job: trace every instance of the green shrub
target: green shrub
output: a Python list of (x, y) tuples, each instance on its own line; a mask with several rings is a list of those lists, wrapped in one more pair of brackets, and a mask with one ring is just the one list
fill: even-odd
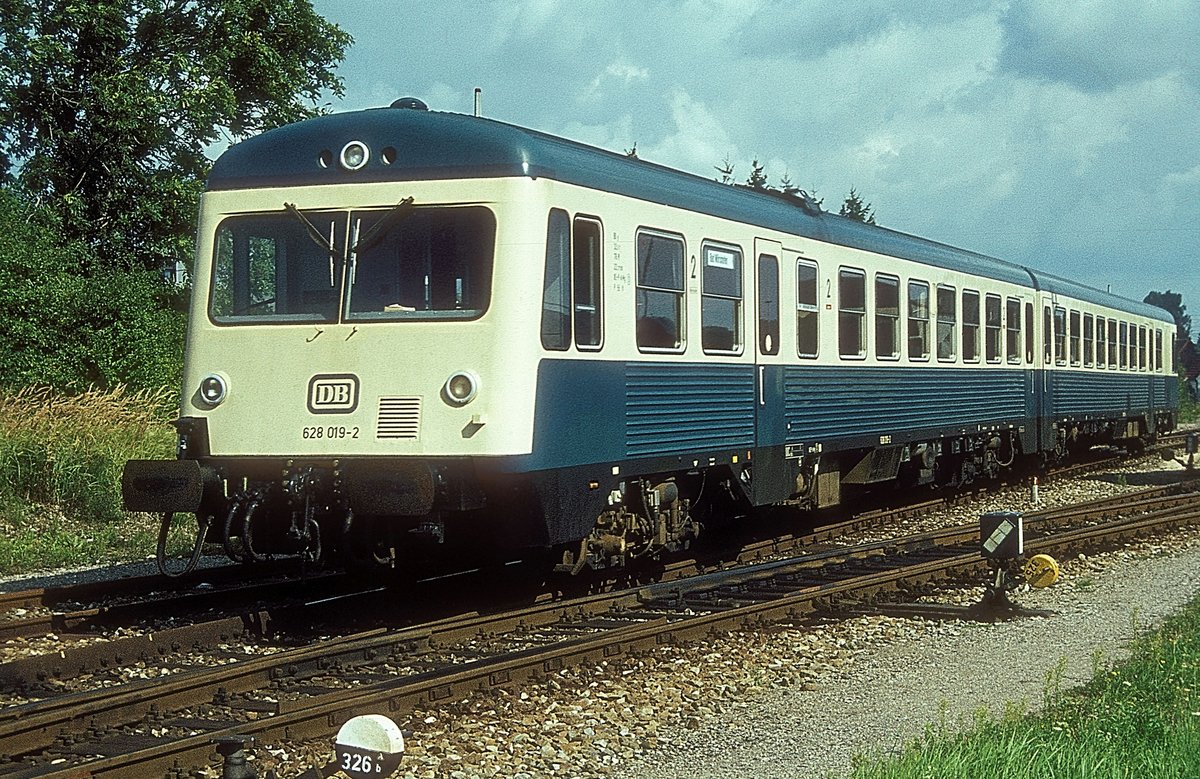
[(90, 247), (79, 242), (67, 243), (60, 239), (57, 220), (48, 210), (28, 207), (7, 191), (0, 188), (0, 330), (6, 334), (0, 342), (0, 383), (11, 388), (38, 385), (79, 392), (92, 387), (111, 388), (123, 384), (138, 388), (178, 387), (181, 379), (185, 316), (182, 303), (182, 291), (169, 286), (154, 272), (117, 270), (96, 262)]

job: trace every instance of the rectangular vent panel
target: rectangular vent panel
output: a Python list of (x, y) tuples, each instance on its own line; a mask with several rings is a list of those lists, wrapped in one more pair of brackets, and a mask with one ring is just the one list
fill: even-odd
[(379, 401), (376, 434), (376, 439), (417, 439), (419, 435), (421, 415), (421, 397), (381, 397)]

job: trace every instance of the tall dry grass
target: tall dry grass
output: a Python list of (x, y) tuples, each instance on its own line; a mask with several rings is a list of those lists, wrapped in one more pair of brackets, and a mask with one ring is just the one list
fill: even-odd
[(89, 521), (114, 521), (123, 517), (120, 498), (120, 474), (126, 459), (174, 457), (174, 432), (167, 423), (173, 416), (169, 390), (131, 392), (122, 386), (112, 390), (94, 390), (69, 396), (48, 388), (28, 388), (12, 393), (0, 393), (0, 511), (10, 515), (28, 504), (50, 505), (67, 517)]

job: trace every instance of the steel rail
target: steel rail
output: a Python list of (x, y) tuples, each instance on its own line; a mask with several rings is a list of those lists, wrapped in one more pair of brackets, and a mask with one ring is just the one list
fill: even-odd
[[(661, 644), (779, 620), (800, 620), (817, 609), (938, 578), (985, 565), (977, 553), (951, 547), (938, 559), (930, 559), (896, 569), (854, 574), (844, 579), (800, 587), (780, 596), (691, 616), (652, 614), (645, 606), (683, 591), (678, 581), (616, 593), (599, 594), (565, 603), (539, 605), (497, 617), (470, 616), (436, 625), (359, 638), (342, 646), (341, 655), (361, 653), (363, 659), (390, 646), (423, 644), (432, 648), (480, 635), (551, 624), (566, 617), (587, 618), (606, 611), (642, 619), (596, 635), (563, 640), (451, 666), (450, 671), (435, 670), (293, 702), (281, 702), (273, 715), (254, 722), (233, 724), (172, 744), (162, 744), (123, 755), (112, 755), (60, 772), (29, 774), (51, 776), (118, 776), (136, 764), (143, 773), (205, 762), (212, 737), (237, 734), (290, 739), (329, 735), (348, 717), (366, 710), (394, 711), (460, 698), (473, 690), (505, 686), (557, 670), (571, 662), (592, 662)], [(1179, 505), (1027, 542), (1027, 550), (1055, 550), (1101, 537), (1124, 537), (1161, 526), (1200, 521), (1200, 509), (1192, 500)], [(816, 556), (853, 562), (871, 558), (865, 547), (844, 547), (790, 561), (773, 561), (754, 566), (762, 578), (814, 568)], [(746, 570), (716, 572), (688, 581), (688, 593), (721, 587), (734, 588), (751, 580)], [(303, 663), (329, 664), (329, 655), (314, 647), (305, 662), (291, 654), (288, 672), (294, 674)], [(942, 531), (912, 536), (914, 543), (942, 549), (943, 543), (929, 543), (932, 536), (947, 542), (953, 536)], [(959, 528), (960, 537), (977, 537), (977, 528)], [(900, 540), (886, 542), (894, 548)]]

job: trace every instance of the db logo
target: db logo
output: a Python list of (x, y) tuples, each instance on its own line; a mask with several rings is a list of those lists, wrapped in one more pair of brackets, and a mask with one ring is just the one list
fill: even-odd
[(308, 385), (308, 410), (314, 414), (352, 413), (358, 405), (359, 384), (358, 377), (352, 374), (329, 374), (313, 376)]

